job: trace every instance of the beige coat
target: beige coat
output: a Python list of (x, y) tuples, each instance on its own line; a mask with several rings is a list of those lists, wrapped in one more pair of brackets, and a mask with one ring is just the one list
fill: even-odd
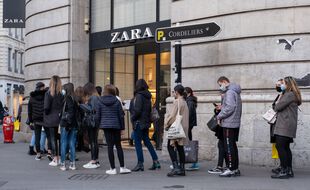
[(184, 131), (186, 135), (186, 138), (177, 139), (173, 140), (170, 140), (170, 144), (173, 145), (176, 143), (174, 142), (178, 142), (179, 145), (186, 145), (188, 140), (188, 136), (189, 120), (189, 113), (187, 104), (183, 97), (179, 97), (179, 98), (175, 100), (171, 109), (169, 113), (168, 111), (165, 116), (165, 129), (168, 129), (173, 123), (176, 119), (176, 117), (178, 113), (178, 102), (179, 100), (180, 114), (182, 117), (182, 124)]

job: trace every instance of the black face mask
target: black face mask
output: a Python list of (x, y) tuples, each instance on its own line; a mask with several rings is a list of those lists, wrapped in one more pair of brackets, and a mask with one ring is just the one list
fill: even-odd
[(281, 87), (278, 87), (277, 85), (276, 90), (278, 92), (282, 92)]

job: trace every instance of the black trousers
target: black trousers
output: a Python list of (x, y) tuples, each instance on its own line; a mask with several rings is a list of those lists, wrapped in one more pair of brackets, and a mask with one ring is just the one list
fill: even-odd
[(88, 128), (87, 131), (89, 139), (89, 141), (91, 149), (91, 159), (94, 160), (98, 160), (99, 149), (98, 144), (98, 130), (100, 129), (96, 128)]
[(117, 148), (117, 153), (120, 165), (120, 167), (124, 167), (124, 157), (123, 150), (121, 144), (121, 131), (116, 129), (104, 129), (104, 133), (108, 147), (108, 155), (111, 168), (114, 169), (115, 167), (114, 151), (113, 149), (115, 144), (116, 150)]
[(278, 152), (280, 161), (280, 164), (282, 168), (292, 167), (292, 153), (290, 148), (290, 144), (292, 141), (292, 139), (288, 137), (281, 136), (275, 135), (276, 148)]
[(58, 140), (59, 142), (58, 138), (59, 139), (58, 131), (58, 127), (49, 127), (50, 138), (51, 150), (53, 156), (59, 156), (59, 145)]
[(192, 132), (193, 126), (189, 126), (188, 131), (188, 137), (191, 142), (192, 140)]
[(224, 141), (223, 139), (219, 139), (218, 142), (218, 162), (217, 166), (223, 167), (223, 165), (225, 157), (225, 150)]
[(44, 127), (41, 125), (36, 124), (34, 125), (35, 129), (35, 142), (36, 150), (38, 153), (42, 151), (43, 151), (45, 150), (40, 150), (40, 144), (42, 128), (43, 127), (46, 134), (48, 145), (48, 149), (51, 150), (51, 146), (50, 137), (49, 128)]
[(224, 139), (225, 155), (225, 161), (227, 165), (228, 163), (228, 167), (230, 170), (234, 170), (238, 169), (239, 165), (238, 148), (236, 143), (238, 139), (239, 131), (239, 129), (237, 128), (223, 128)]
[(181, 164), (185, 164), (185, 157), (184, 146), (178, 145), (178, 143), (175, 144), (175, 146), (171, 146), (170, 144), (170, 140), (168, 140), (167, 146), (170, 157), (172, 162), (178, 162), (177, 151), (179, 155), (179, 163)]

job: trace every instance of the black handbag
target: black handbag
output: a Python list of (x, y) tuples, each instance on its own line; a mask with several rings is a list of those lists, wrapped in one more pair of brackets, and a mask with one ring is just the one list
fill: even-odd
[(62, 127), (69, 128), (71, 125), (70, 115), (67, 111), (66, 113), (66, 104), (67, 106), (66, 100), (63, 106), (63, 109), (61, 115), (60, 122), (60, 126)]
[(185, 163), (197, 163), (198, 161), (198, 150), (199, 146), (198, 145), (198, 141), (189, 141), (187, 145), (184, 146), (185, 159)]
[(215, 114), (208, 122), (207, 125), (211, 131), (216, 132), (218, 127), (219, 127), (218, 124), (217, 119)]

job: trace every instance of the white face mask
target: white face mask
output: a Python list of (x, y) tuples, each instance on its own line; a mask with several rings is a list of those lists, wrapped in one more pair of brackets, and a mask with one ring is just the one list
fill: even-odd
[(223, 92), (227, 91), (226, 90), (226, 85), (224, 83), (220, 85), (220, 90)]
[(66, 93), (66, 92), (63, 88), (61, 92), (64, 97)]

